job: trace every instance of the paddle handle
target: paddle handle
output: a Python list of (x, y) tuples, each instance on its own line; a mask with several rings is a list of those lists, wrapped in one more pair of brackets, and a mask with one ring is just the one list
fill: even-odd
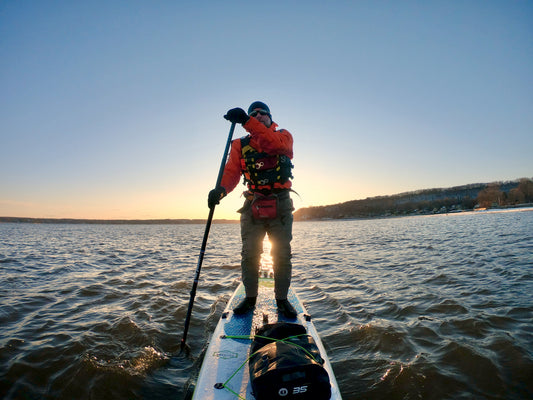
[(221, 162), (218, 174), (216, 183), (215, 188), (220, 186), (224, 170), (232, 140), (235, 128), (236, 123), (232, 123), (230, 129), (223, 156)]

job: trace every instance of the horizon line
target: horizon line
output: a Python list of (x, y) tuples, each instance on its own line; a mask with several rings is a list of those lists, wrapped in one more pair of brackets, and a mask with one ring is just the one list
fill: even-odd
[[(188, 218), (161, 218), (141, 219), (137, 218), (131, 219), (122, 218), (118, 219), (106, 219), (102, 218), (98, 219), (94, 218), (62, 218), (40, 217), (22, 217), (0, 216), (0, 223), (18, 222), (37, 223), (76, 223), (99, 224), (201, 224), (205, 223), (208, 219)], [(213, 219), (212, 223), (237, 223), (240, 221), (236, 219)]]

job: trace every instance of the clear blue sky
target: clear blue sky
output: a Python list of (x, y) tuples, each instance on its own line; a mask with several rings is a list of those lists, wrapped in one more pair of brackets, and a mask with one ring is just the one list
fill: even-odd
[[(0, 8), (0, 216), (99, 218), (206, 218), (206, 194), (214, 186), (229, 128), (222, 116), (230, 107), (246, 107), (255, 99), (269, 103), (275, 121), (295, 136), (295, 208), (327, 204), (421, 189), (533, 176), (533, 1), (265, 1), (26, 1), (2, 0)], [(215, 218), (234, 218), (242, 200), (240, 186), (216, 208)], [(239, 126), (236, 137), (246, 134)]]

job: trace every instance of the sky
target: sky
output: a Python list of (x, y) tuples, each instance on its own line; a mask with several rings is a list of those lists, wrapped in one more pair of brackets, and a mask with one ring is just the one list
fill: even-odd
[[(230, 107), (246, 108), (257, 99), (269, 104), (275, 122), (292, 133), (294, 140), (293, 200), (296, 209), (417, 190), (533, 177), (533, 0), (338, 1), (145, 1), (29, 1), (1, 0), (0, 5), (0, 216), (63, 218), (115, 219), (207, 218), (207, 193), (214, 187), (231, 124), (222, 117)], [(215, 209), (215, 219), (237, 219), (244, 186), (240, 185)], [(238, 125), (235, 139), (247, 133)]]

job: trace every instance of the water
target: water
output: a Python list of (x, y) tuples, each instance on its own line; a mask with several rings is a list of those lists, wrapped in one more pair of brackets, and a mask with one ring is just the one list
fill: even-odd
[[(478, 213), (356, 221), (305, 222), (294, 224), (294, 286), (312, 315), (329, 353), (344, 399), (533, 399), (533, 211), (502, 213)], [(183, 399), (190, 379), (197, 373), (199, 356), (224, 307), (240, 278), (240, 248), (239, 225), (213, 225), (187, 340), (191, 353), (181, 353), (179, 345), (204, 228), (200, 225), (68, 225), (0, 224), (0, 399)]]

